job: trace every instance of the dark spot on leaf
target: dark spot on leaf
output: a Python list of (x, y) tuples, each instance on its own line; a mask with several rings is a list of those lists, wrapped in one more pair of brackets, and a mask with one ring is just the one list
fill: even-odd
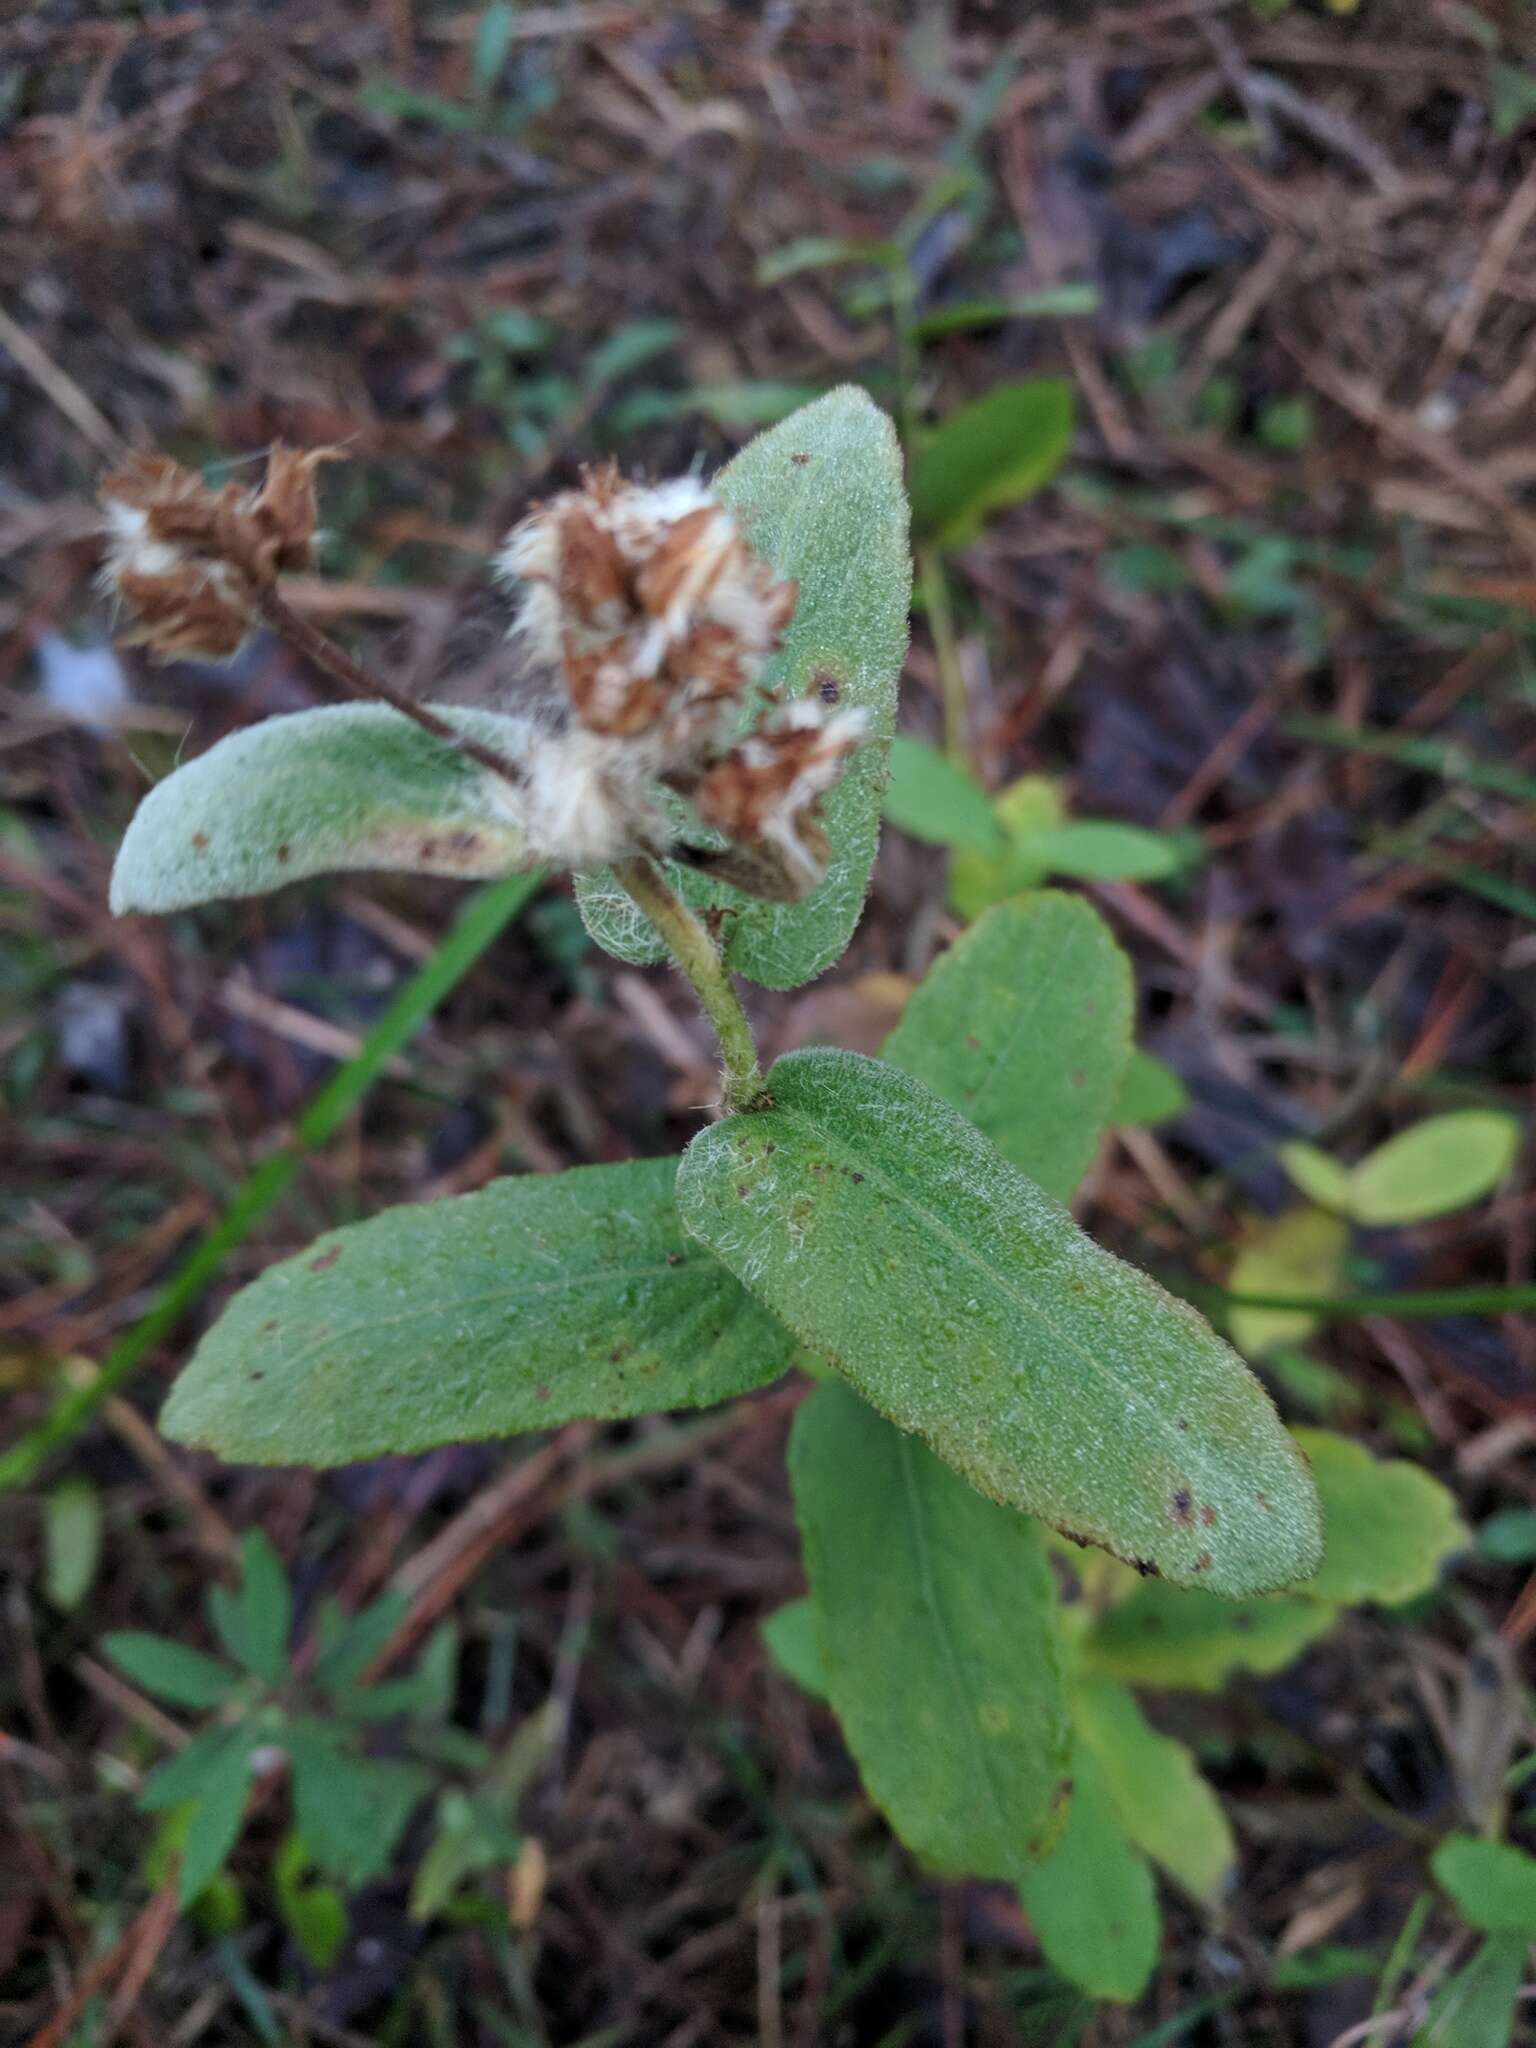
[(419, 848), (419, 857), (426, 862), (436, 859), (438, 852), (438, 843), (435, 838), (429, 836), (422, 839)]
[(1174, 1520), (1182, 1526), (1189, 1526), (1192, 1521), (1192, 1497), (1188, 1489), (1180, 1487), (1174, 1491), (1171, 1501), (1171, 1511)]
[(967, 1047), (972, 1050), (980, 1050), (980, 1041), (974, 1034), (967, 1034), (964, 1041)]
[(480, 845), (480, 839), (477, 833), (467, 830), (460, 830), (448, 834), (447, 845), (451, 852), (468, 855), (477, 851)]
[[(1190, 1427), (1189, 1421), (1183, 1417), (1177, 1420), (1177, 1428), (1182, 1433), (1187, 1433)], [(1264, 1497), (1260, 1496), (1261, 1503)]]
[(261, 1330), (261, 1335), (269, 1335), (275, 1332), (278, 1328), (278, 1319), (272, 1318), (263, 1323)]
[(1271, 1512), (1271, 1505), (1266, 1494), (1262, 1492), (1256, 1492), (1255, 1499), (1258, 1506), (1263, 1510), (1267, 1512)]
[(837, 677), (827, 670), (820, 670), (815, 676), (813, 686), (821, 701), (829, 705), (835, 705), (841, 700), (841, 685)]
[(287, 864), (291, 856), (291, 849), (289, 844), (285, 842), (278, 845), (275, 851), (275, 858), (279, 864)]
[(750, 1188), (748, 1184), (742, 1183), (736, 1184), (736, 1193), (738, 1198), (743, 1200), (747, 1199), (750, 1193)]
[(685, 1262), (684, 1254), (674, 1251), (667, 1254), (667, 1264), (672, 1267), (681, 1267)]
[(551, 1397), (551, 1391), (548, 1385), (541, 1384), (535, 1387), (535, 1399), (542, 1402), (548, 1401)]
[(1205, 1505), (1200, 1509), (1200, 1518), (1202, 1525), (1208, 1528), (1214, 1526), (1217, 1520), (1217, 1513), (1213, 1506)]
[[(1148, 1559), (1132, 1557), (1128, 1560), (1134, 1570), (1140, 1575), (1146, 1577), (1160, 1577), (1160, 1570), (1156, 1563)], [(1149, 1617), (1149, 1622), (1154, 1622), (1161, 1626), (1159, 1617)]]
[(1195, 1560), (1195, 1569), (1199, 1572), (1204, 1572), (1211, 1569), (1213, 1560), (1209, 1551), (1202, 1551)]
[(316, 1272), (328, 1270), (337, 1263), (341, 1255), (341, 1246), (335, 1245), (309, 1262), (309, 1271)]
[(790, 453), (790, 462), (797, 467), (806, 466), (810, 461), (809, 455), (799, 451)]
[(856, 1171), (851, 1173), (851, 1178), (854, 1183), (860, 1184), (864, 1181), (865, 1177), (862, 1173)]
[(1252, 1614), (1245, 1610), (1240, 1610), (1232, 1617), (1232, 1625), (1235, 1632), (1246, 1633), (1251, 1631), (1253, 1624)]
[(208, 835), (200, 831), (195, 831), (190, 838), (193, 849), (200, 853), (208, 851), (210, 843)]
[(264, 1379), (265, 1375), (265, 1369), (261, 1368), (253, 1368), (250, 1372), (248, 1376), (252, 1381), (259, 1381)]
[(608, 1354), (608, 1361), (612, 1364), (618, 1364), (627, 1356), (629, 1347), (621, 1344), (613, 1347)]
[(771, 1156), (777, 1151), (776, 1143), (770, 1142), (765, 1145), (763, 1152), (764, 1157)]

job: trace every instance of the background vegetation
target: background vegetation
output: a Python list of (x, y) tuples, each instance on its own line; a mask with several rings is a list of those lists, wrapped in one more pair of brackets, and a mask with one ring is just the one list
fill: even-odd
[[(1516, 0), (1364, 0), (1357, 8), (1191, 0), (1113, 6), (608, 4), (81, 6), (50, 0), (0, 27), (0, 1077), (4, 1089), (0, 1741), (0, 2033), (42, 2043), (1115, 2043), (1529, 2038), (1531, 1699), (1520, 1661), (1536, 1620), (1531, 1185), (1518, 1148), (1533, 1081), (1536, 518), (1536, 23)], [(595, 952), (565, 891), (453, 886), (372, 878), (154, 922), (107, 915), (110, 858), (147, 781), (249, 718), (315, 701), (314, 680), (265, 641), (229, 670), (115, 655), (95, 595), (94, 474), (127, 443), (237, 466), (275, 438), (348, 447), (325, 481), (327, 576), (293, 595), (408, 688), (504, 706), (516, 692), (484, 559), (515, 515), (595, 452), (660, 473), (722, 459), (753, 429), (848, 379), (893, 411), (912, 457), (919, 601), (887, 833), (864, 926), (828, 983), (749, 999), (766, 1048), (883, 1042), (916, 976), (989, 904), (1046, 879), (1089, 896), (1135, 959), (1140, 1058), (1076, 1205), (1092, 1233), (1227, 1318), (1288, 1412), (1439, 1482), (1324, 1448), (1337, 1498), (1364, 1502), (1349, 1572), (1207, 1628), (1063, 1552), (1059, 1586), (1090, 1647), (1078, 1732), (1101, 1755), (1094, 1882), (1118, 1860), (1131, 1955), (1062, 1919), (1063, 1893), (929, 1879), (870, 1809), (807, 1659), (783, 1450), (801, 1379), (717, 1412), (310, 1473), (231, 1469), (170, 1450), (151, 1425), (172, 1373), (230, 1289), (328, 1226), (515, 1172), (679, 1151), (711, 1093), (708, 1044), (680, 986)], [(272, 1763), (242, 1814), (224, 1760), (265, 1749)]]

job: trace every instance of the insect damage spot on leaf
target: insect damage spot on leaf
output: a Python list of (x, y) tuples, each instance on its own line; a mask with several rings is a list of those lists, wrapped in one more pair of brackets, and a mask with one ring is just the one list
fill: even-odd
[(195, 831), (191, 837), (191, 843), (194, 849), (199, 853), (207, 851), (210, 844), (208, 835), (200, 831)]
[(319, 1272), (328, 1270), (337, 1264), (341, 1256), (341, 1247), (337, 1244), (310, 1261), (310, 1272)]
[(1181, 1487), (1174, 1492), (1171, 1503), (1172, 1518), (1181, 1526), (1189, 1526), (1192, 1521), (1192, 1496), (1188, 1490)]

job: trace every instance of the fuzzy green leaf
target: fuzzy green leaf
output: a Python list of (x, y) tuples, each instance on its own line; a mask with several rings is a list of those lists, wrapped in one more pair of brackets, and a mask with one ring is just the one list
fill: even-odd
[(1193, 1895), (1210, 1905), (1218, 1901), (1232, 1874), (1236, 1854), (1233, 1836), (1220, 1803), (1185, 1746), (1153, 1727), (1128, 1689), (1108, 1679), (1087, 1679), (1076, 1688), (1073, 1703), (1079, 1750), (1093, 1753), (1116, 1820), (1136, 1848), (1154, 1860)]
[(782, 1058), (768, 1076), (774, 1107), (713, 1125), (692, 1142), (678, 1175), (681, 1220), (790, 1328), (901, 1428), (919, 1435), (982, 1492), (1185, 1582), (1239, 1597), (1304, 1578), (1319, 1562), (1318, 1506), (1309, 1473), (1261, 1387), (1194, 1311), (1091, 1242), (1061, 1205), (1001, 1157), (976, 1128), (920, 1083), (878, 1060), (818, 1049)]
[(1051, 1857), (1023, 1879), (1021, 1899), (1047, 1960), (1066, 1978), (1093, 1997), (1130, 2003), (1141, 1995), (1155, 1967), (1160, 1943), (1160, 1920), (1152, 1875), (1115, 1818), (1096, 1756), (1080, 1748), (1073, 1757), (1073, 1792), (1063, 1833)]
[(1001, 852), (1006, 842), (991, 801), (971, 777), (935, 749), (903, 733), (894, 736), (890, 754), (890, 781), (883, 800), (886, 820), (922, 841), (939, 845), (968, 847), (990, 853)]
[(1054, 1590), (1039, 1525), (982, 1497), (913, 1438), (892, 1427), (846, 1387), (832, 1382), (815, 1390), (797, 1414), (789, 1461), (828, 1694), (871, 1796), (915, 1855), (942, 1872), (1017, 1881), (1044, 1846), (1060, 1796), (1070, 1738), (1056, 1647)]
[(913, 460), (911, 486), (914, 531), (920, 538), (949, 546), (963, 545), (975, 536), (988, 513), (1032, 496), (1052, 479), (1070, 447), (1075, 418), (1074, 388), (1064, 379), (1046, 378), (1006, 382), (950, 414), (922, 443)]
[(1267, 1675), (1281, 1669), (1334, 1624), (1335, 1610), (1324, 1603), (1285, 1595), (1233, 1604), (1202, 1592), (1148, 1582), (1103, 1616), (1084, 1636), (1081, 1653), (1084, 1672), (1138, 1686), (1217, 1692), (1234, 1671)]
[[(893, 727), (897, 681), (905, 653), (910, 582), (906, 505), (898, 446), (890, 422), (860, 389), (844, 385), (750, 443), (717, 478), (717, 495), (740, 515), (752, 542), (781, 575), (797, 580), (800, 598), (783, 647), (764, 678), (795, 697), (826, 684), (841, 707), (864, 707), (872, 734), (824, 802), (824, 821), (834, 850), (825, 880), (799, 904), (769, 904), (671, 863), (667, 878), (697, 909), (721, 909), (724, 952), (729, 967), (766, 987), (790, 988), (813, 978), (843, 953), (861, 913), (876, 850), (887, 751)], [(614, 956), (639, 965), (665, 957), (657, 935), (605, 869), (579, 878), (581, 913), (593, 938)]]
[(884, 1048), (884, 1058), (921, 1081), (969, 1118), (1004, 1156), (1061, 1201), (1070, 1196), (1093, 1157), (1102, 1132), (1113, 1115), (1130, 1053), (1134, 999), (1129, 965), (1104, 921), (1081, 898), (1043, 891), (991, 908), (940, 958), (910, 1000)]
[(244, 1462), (330, 1464), (555, 1426), (578, 1417), (615, 1417), (719, 1402), (776, 1376), (787, 1367), (793, 1342), (723, 1270), (681, 1234), (671, 1197), (671, 1159), (577, 1168), (559, 1175), (514, 1177), (455, 1200), (389, 1210), (359, 1225), (328, 1233), (301, 1255), (274, 1266), (235, 1298), (176, 1384), (161, 1418), (166, 1434)]
[(1522, 1139), (1519, 1120), (1497, 1111), (1472, 1109), (1435, 1116), (1394, 1136), (1360, 1163), (1350, 1177), (1348, 1203), (1350, 1214), (1362, 1225), (1380, 1227), (1408, 1224), (1452, 1212), (1482, 1199), (1497, 1186), (1511, 1167)]
[(1405, 1460), (1379, 1461), (1362, 1446), (1330, 1431), (1300, 1428), (1292, 1433), (1311, 1464), (1322, 1505), (1324, 1536), (1323, 1564), (1303, 1590), (1315, 1598), (1347, 1605), (1368, 1601), (1397, 1605), (1415, 1598), (1433, 1588), (1446, 1561), (1471, 1542), (1450, 1492), (1428, 1472)]
[(1486, 1933), (1522, 1935), (1528, 1941), (1536, 1941), (1536, 1858), (1512, 1845), (1469, 1835), (1453, 1835), (1442, 1841), (1430, 1861), (1437, 1882), (1451, 1896), (1464, 1921)]
[(136, 1686), (174, 1705), (195, 1709), (210, 1708), (224, 1702), (239, 1681), (238, 1671), (197, 1649), (149, 1632), (126, 1631), (110, 1633), (101, 1640), (104, 1653)]
[(998, 850), (986, 852), (962, 846), (952, 850), (949, 869), (949, 894), (952, 907), (966, 921), (975, 919), (989, 905), (1039, 886), (1045, 880), (1045, 869), (1020, 850), (1020, 842), (1038, 830), (1052, 830), (1065, 821), (1065, 809), (1057, 786), (1046, 776), (1032, 775), (1018, 779), (994, 801), (994, 814), (1004, 838)]
[[(110, 885), (114, 913), (171, 911), (207, 901), (264, 894), (299, 878), (342, 870), (401, 870), (470, 878), (504, 874), (529, 864), (500, 779), (386, 706), (356, 703), (283, 715), (235, 732), (158, 783), (139, 806), (119, 849)], [(460, 706), (432, 707), (468, 736), (516, 761), (526, 744), (525, 721)]]

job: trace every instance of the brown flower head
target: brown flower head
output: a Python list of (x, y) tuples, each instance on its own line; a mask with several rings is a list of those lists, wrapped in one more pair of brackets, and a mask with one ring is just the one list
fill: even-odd
[(803, 698), (770, 715), (704, 773), (693, 796), (701, 816), (758, 866), (762, 881), (757, 893), (798, 901), (824, 877), (831, 849), (820, 815), (820, 799), (842, 776), (848, 759), (866, 734), (866, 716), (862, 710), (844, 710), (828, 718), (816, 698)]
[(628, 484), (610, 467), (584, 473), (583, 486), (535, 509), (510, 535), (497, 562), (503, 574), (524, 586), (516, 630), (536, 662), (560, 675), (576, 717), (589, 731), (609, 738), (651, 741), (658, 771), (693, 768), (731, 722), (733, 710), (756, 682), (794, 612), (797, 590), (751, 549), (729, 511), (694, 477), (652, 485)]
[(317, 522), (313, 469), (338, 451), (323, 449), (301, 452), (278, 445), (271, 453), (262, 487), (254, 492), (231, 483), (214, 492), (196, 472), (165, 456), (135, 454), (122, 469), (103, 478), (100, 493), (108, 542), (100, 580), (133, 617), (128, 637), (167, 659), (184, 654), (226, 659), (237, 652), (254, 622), (253, 592), (272, 583), (279, 572), (310, 565)]

